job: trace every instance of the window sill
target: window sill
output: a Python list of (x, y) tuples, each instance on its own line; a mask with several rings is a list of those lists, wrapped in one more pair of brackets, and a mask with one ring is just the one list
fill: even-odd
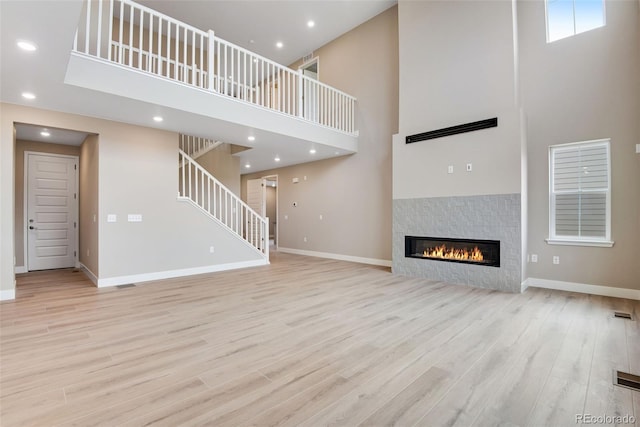
[(561, 245), (576, 246), (599, 247), (612, 247), (615, 243), (612, 241), (590, 240), (582, 240), (560, 239), (555, 238), (553, 239), (549, 238), (544, 240), (551, 245)]

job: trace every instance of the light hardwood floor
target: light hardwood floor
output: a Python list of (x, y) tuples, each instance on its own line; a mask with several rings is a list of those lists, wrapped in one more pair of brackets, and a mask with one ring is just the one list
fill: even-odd
[(538, 289), (517, 295), (390, 275), (388, 269), (337, 261), (274, 253), (271, 266), (141, 284), (135, 287), (95, 289), (84, 275), (70, 270), (26, 274), (18, 278), (17, 300), (1, 304), (0, 422), (1, 426), (98, 425), (325, 426), (374, 426), (509, 425), (513, 426), (576, 425), (576, 414), (640, 417), (640, 393), (612, 385), (613, 368), (640, 374), (640, 322), (613, 318), (613, 310), (632, 312), (637, 320), (640, 315), (640, 302)]

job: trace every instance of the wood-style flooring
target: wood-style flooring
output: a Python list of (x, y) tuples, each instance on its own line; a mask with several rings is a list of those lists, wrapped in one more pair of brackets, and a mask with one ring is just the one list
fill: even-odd
[(495, 426), (574, 426), (578, 415), (640, 418), (640, 393), (612, 385), (613, 369), (640, 374), (640, 322), (614, 318), (613, 311), (625, 311), (640, 319), (640, 302), (533, 288), (522, 294), (510, 294), (391, 275), (388, 269), (352, 263), (275, 253), (270, 266), (140, 284), (127, 288), (95, 288), (83, 274), (69, 270), (25, 274), (18, 278), (17, 300), (0, 304), (0, 426), (150, 426), (273, 426), (387, 426)]

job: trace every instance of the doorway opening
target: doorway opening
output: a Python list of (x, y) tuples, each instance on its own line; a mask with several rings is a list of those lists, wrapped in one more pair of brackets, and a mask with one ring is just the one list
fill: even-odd
[[(308, 81), (303, 78), (302, 99), (302, 105), (303, 117), (309, 120), (316, 121), (318, 120), (319, 112), (319, 106), (318, 108), (319, 98), (318, 85)], [(299, 67), (300, 72), (305, 76), (314, 81), (319, 81), (319, 57), (314, 57)]]
[(15, 131), (15, 192), (16, 196), (15, 211), (15, 256), (16, 262), (15, 273), (62, 269), (77, 269), (80, 265), (80, 171), (81, 145), (90, 137), (88, 133), (24, 123), (14, 123)]
[(261, 216), (269, 219), (269, 238), (270, 250), (277, 250), (279, 242), (278, 207), (278, 175), (270, 175), (255, 179), (251, 179), (247, 180), (247, 204)]

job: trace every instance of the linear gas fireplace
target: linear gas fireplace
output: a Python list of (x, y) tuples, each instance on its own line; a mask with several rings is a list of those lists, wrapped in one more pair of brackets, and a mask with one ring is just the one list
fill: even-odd
[(481, 240), (450, 238), (428, 237), (405, 236), (405, 257), (441, 261), (472, 264), (496, 267), (500, 267), (500, 241), (492, 240)]

